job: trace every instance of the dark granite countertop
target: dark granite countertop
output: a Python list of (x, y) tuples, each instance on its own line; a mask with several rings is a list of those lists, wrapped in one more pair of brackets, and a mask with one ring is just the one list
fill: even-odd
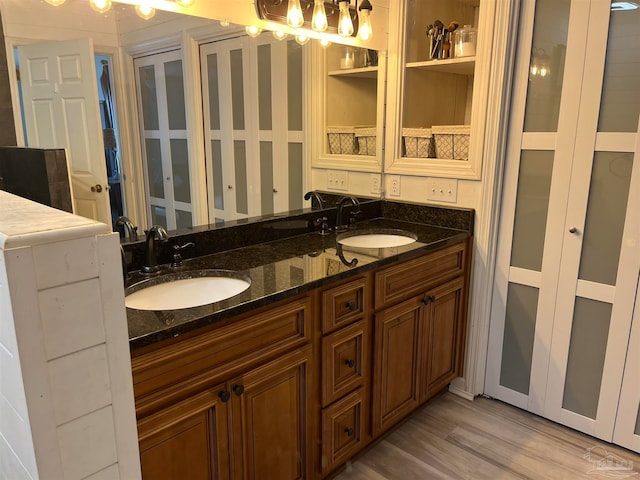
[[(401, 247), (366, 249), (337, 246), (335, 233), (324, 235), (311, 231), (285, 238), (201, 256), (186, 261), (177, 269), (166, 268), (166, 272), (186, 272), (194, 270), (211, 269), (231, 270), (247, 276), (251, 281), (250, 287), (242, 293), (223, 301), (197, 307), (162, 311), (146, 311), (127, 308), (130, 344), (132, 350), (175, 337), (237, 315), (373, 269), (422, 254), (427, 251), (456, 243), (470, 236), (473, 230), (473, 211), (453, 209), (454, 215), (466, 216), (467, 222), (454, 222), (454, 226), (466, 228), (451, 228), (401, 220), (397, 218), (375, 218), (359, 222), (348, 232), (390, 229), (398, 229), (410, 232), (417, 236), (417, 241)], [(416, 219), (416, 215), (407, 215), (402, 203), (397, 205), (395, 217)], [(128, 285), (130, 291), (137, 282), (143, 281), (145, 277), (137, 273), (130, 276)]]

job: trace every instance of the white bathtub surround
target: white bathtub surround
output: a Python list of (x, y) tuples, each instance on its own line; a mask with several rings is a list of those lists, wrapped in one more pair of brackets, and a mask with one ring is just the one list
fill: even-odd
[(15, 479), (63, 479), (105, 478), (140, 479), (140, 470), (125, 307), (120, 264), (119, 238), (107, 225), (38, 204), (0, 191), (0, 477)]

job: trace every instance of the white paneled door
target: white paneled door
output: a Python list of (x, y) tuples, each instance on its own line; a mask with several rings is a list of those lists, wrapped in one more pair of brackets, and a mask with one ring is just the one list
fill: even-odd
[(627, 424), (637, 425), (639, 402), (637, 352), (640, 334), (631, 334), (640, 265), (640, 219), (634, 207), (640, 203), (640, 167), (638, 121), (640, 114), (640, 10), (615, 10), (609, 0), (523, 0), (516, 77), (511, 116), (491, 325), (485, 393), (597, 437), (616, 441), (638, 450), (638, 444)]
[(75, 213), (111, 225), (111, 219), (107, 175), (105, 163), (101, 121), (99, 107), (93, 47), (90, 38), (57, 42), (48, 42), (18, 47), (22, 98), (28, 147), (65, 149), (70, 170)]

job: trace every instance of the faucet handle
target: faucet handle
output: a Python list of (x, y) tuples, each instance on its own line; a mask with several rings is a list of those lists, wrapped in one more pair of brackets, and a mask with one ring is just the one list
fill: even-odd
[(319, 217), (314, 220), (314, 224), (316, 225), (320, 225), (320, 232), (319, 230), (320, 235), (328, 235), (329, 233), (328, 217), (324, 216), (323, 217)]
[(362, 213), (362, 211), (358, 209), (350, 212), (349, 223), (349, 227), (354, 227), (358, 216)]
[(180, 252), (185, 248), (195, 246), (195, 242), (188, 242), (183, 245), (173, 245), (174, 252), (172, 258), (171, 267), (174, 268), (181, 266), (183, 262), (182, 256)]

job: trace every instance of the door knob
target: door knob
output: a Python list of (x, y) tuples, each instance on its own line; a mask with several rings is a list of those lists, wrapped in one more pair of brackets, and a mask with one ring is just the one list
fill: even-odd
[(354, 433), (354, 429), (349, 427), (346, 427), (344, 430), (344, 431), (348, 436), (352, 436)]
[(346, 303), (346, 307), (350, 310), (353, 311), (357, 309), (357, 306), (355, 302), (351, 301), (347, 301)]
[(231, 395), (230, 394), (228, 391), (224, 390), (219, 393), (219, 397), (222, 402), (227, 402), (230, 398)]
[(351, 359), (347, 359), (345, 362), (345, 363), (349, 368), (353, 368), (355, 365), (355, 360)]
[(95, 186), (91, 186), (91, 190), (92, 192), (96, 192), (98, 193), (102, 192), (103, 188), (100, 184), (96, 184)]
[(578, 229), (575, 227), (571, 227), (569, 230), (570, 233), (574, 234), (578, 232)]

